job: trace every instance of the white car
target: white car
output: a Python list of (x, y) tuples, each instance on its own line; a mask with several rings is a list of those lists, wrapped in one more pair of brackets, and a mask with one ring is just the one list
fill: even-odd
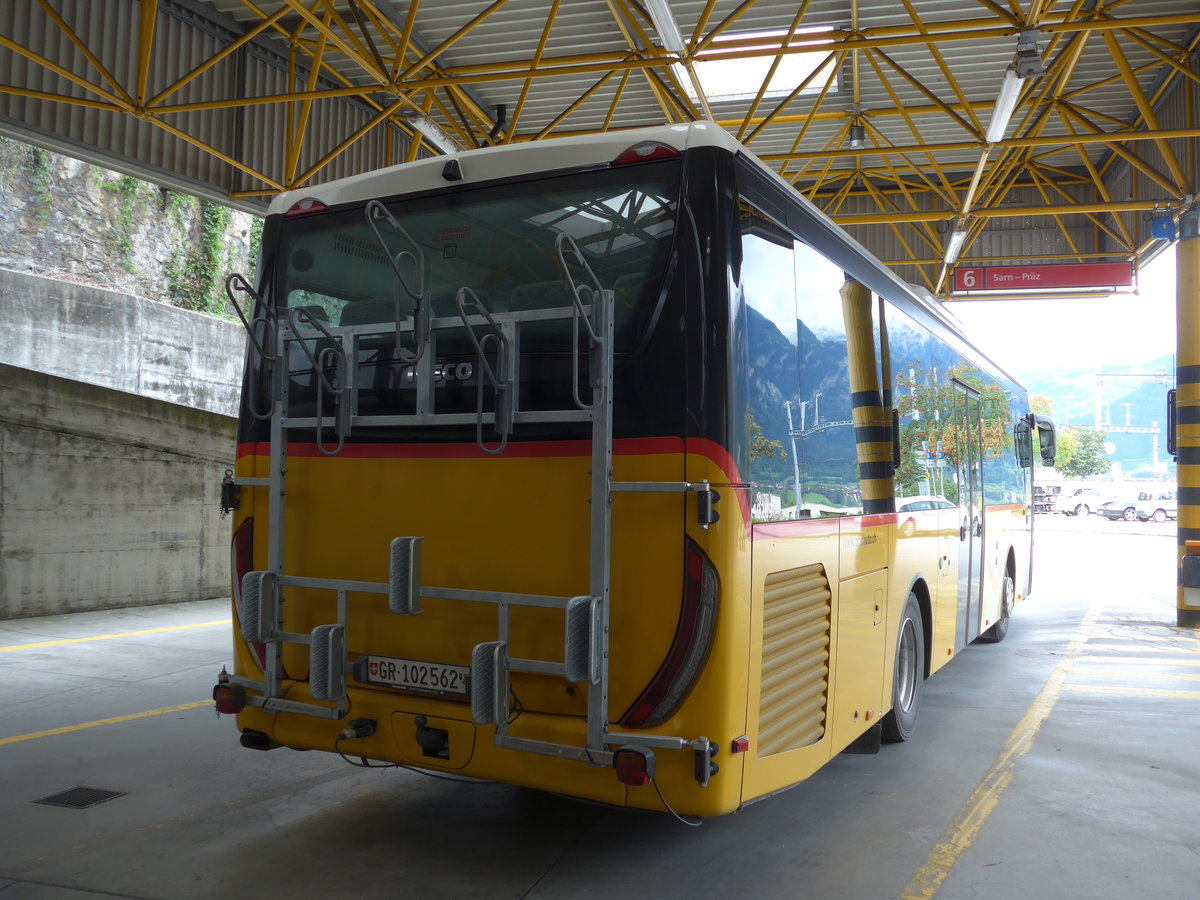
[(1177, 501), (1174, 491), (1166, 490), (1151, 492), (1148, 498), (1140, 500), (1135, 504), (1135, 514), (1138, 520), (1160, 522), (1177, 518)]
[(1068, 515), (1085, 516), (1094, 511), (1099, 510), (1103, 503), (1112, 498), (1111, 492), (1101, 492), (1100, 488), (1088, 487), (1082, 487), (1069, 494), (1063, 493), (1056, 498), (1055, 505), (1056, 511)]

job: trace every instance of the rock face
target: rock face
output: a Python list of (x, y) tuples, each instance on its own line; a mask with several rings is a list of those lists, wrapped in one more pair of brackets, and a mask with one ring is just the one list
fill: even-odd
[(0, 138), (0, 267), (108, 288), (189, 309), (218, 314), (224, 312), (223, 279), (230, 271), (248, 272), (257, 249), (257, 235), (262, 221), (253, 216), (11, 140)]

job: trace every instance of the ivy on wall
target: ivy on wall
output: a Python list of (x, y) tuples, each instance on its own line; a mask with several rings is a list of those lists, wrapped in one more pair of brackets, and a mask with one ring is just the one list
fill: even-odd
[(224, 235), (230, 224), (231, 214), (228, 208), (206, 200), (199, 200), (200, 209), (197, 240), (189, 242), (167, 262), (166, 271), (172, 301), (181, 307), (219, 316), (224, 311), (223, 276), (229, 265), (224, 246)]
[(139, 189), (142, 185), (142, 181), (132, 176), (124, 175), (113, 181), (105, 180), (101, 182), (104, 189), (118, 195), (118, 212), (113, 224), (116, 232), (113, 245), (123, 267), (130, 272), (134, 271), (132, 255), (136, 225), (135, 218)]

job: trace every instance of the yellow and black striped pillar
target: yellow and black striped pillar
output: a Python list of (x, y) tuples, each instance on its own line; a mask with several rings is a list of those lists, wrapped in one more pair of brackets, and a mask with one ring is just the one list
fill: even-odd
[(865, 515), (895, 512), (893, 452), (890, 415), (883, 405), (872, 317), (872, 296), (868, 288), (855, 281), (847, 281), (841, 289), (843, 313), (847, 336), (848, 365), (859, 477)]
[(1177, 353), (1176, 444), (1178, 467), (1178, 541), (1180, 572), (1177, 600), (1177, 621), (1180, 626), (1200, 627), (1200, 585), (1187, 584), (1195, 570), (1183, 563), (1189, 541), (1200, 542), (1200, 209), (1190, 209), (1180, 218), (1180, 238), (1177, 245)]

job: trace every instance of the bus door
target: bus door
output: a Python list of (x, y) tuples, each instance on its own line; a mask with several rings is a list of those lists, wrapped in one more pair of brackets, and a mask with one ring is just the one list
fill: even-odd
[(959, 540), (958, 593), (955, 651), (962, 649), (976, 636), (975, 625), (978, 621), (980, 596), (982, 588), (984, 517), (982, 489), (981, 403), (979, 393), (963, 383), (954, 381), (953, 425), (955, 433), (955, 479), (958, 489)]

